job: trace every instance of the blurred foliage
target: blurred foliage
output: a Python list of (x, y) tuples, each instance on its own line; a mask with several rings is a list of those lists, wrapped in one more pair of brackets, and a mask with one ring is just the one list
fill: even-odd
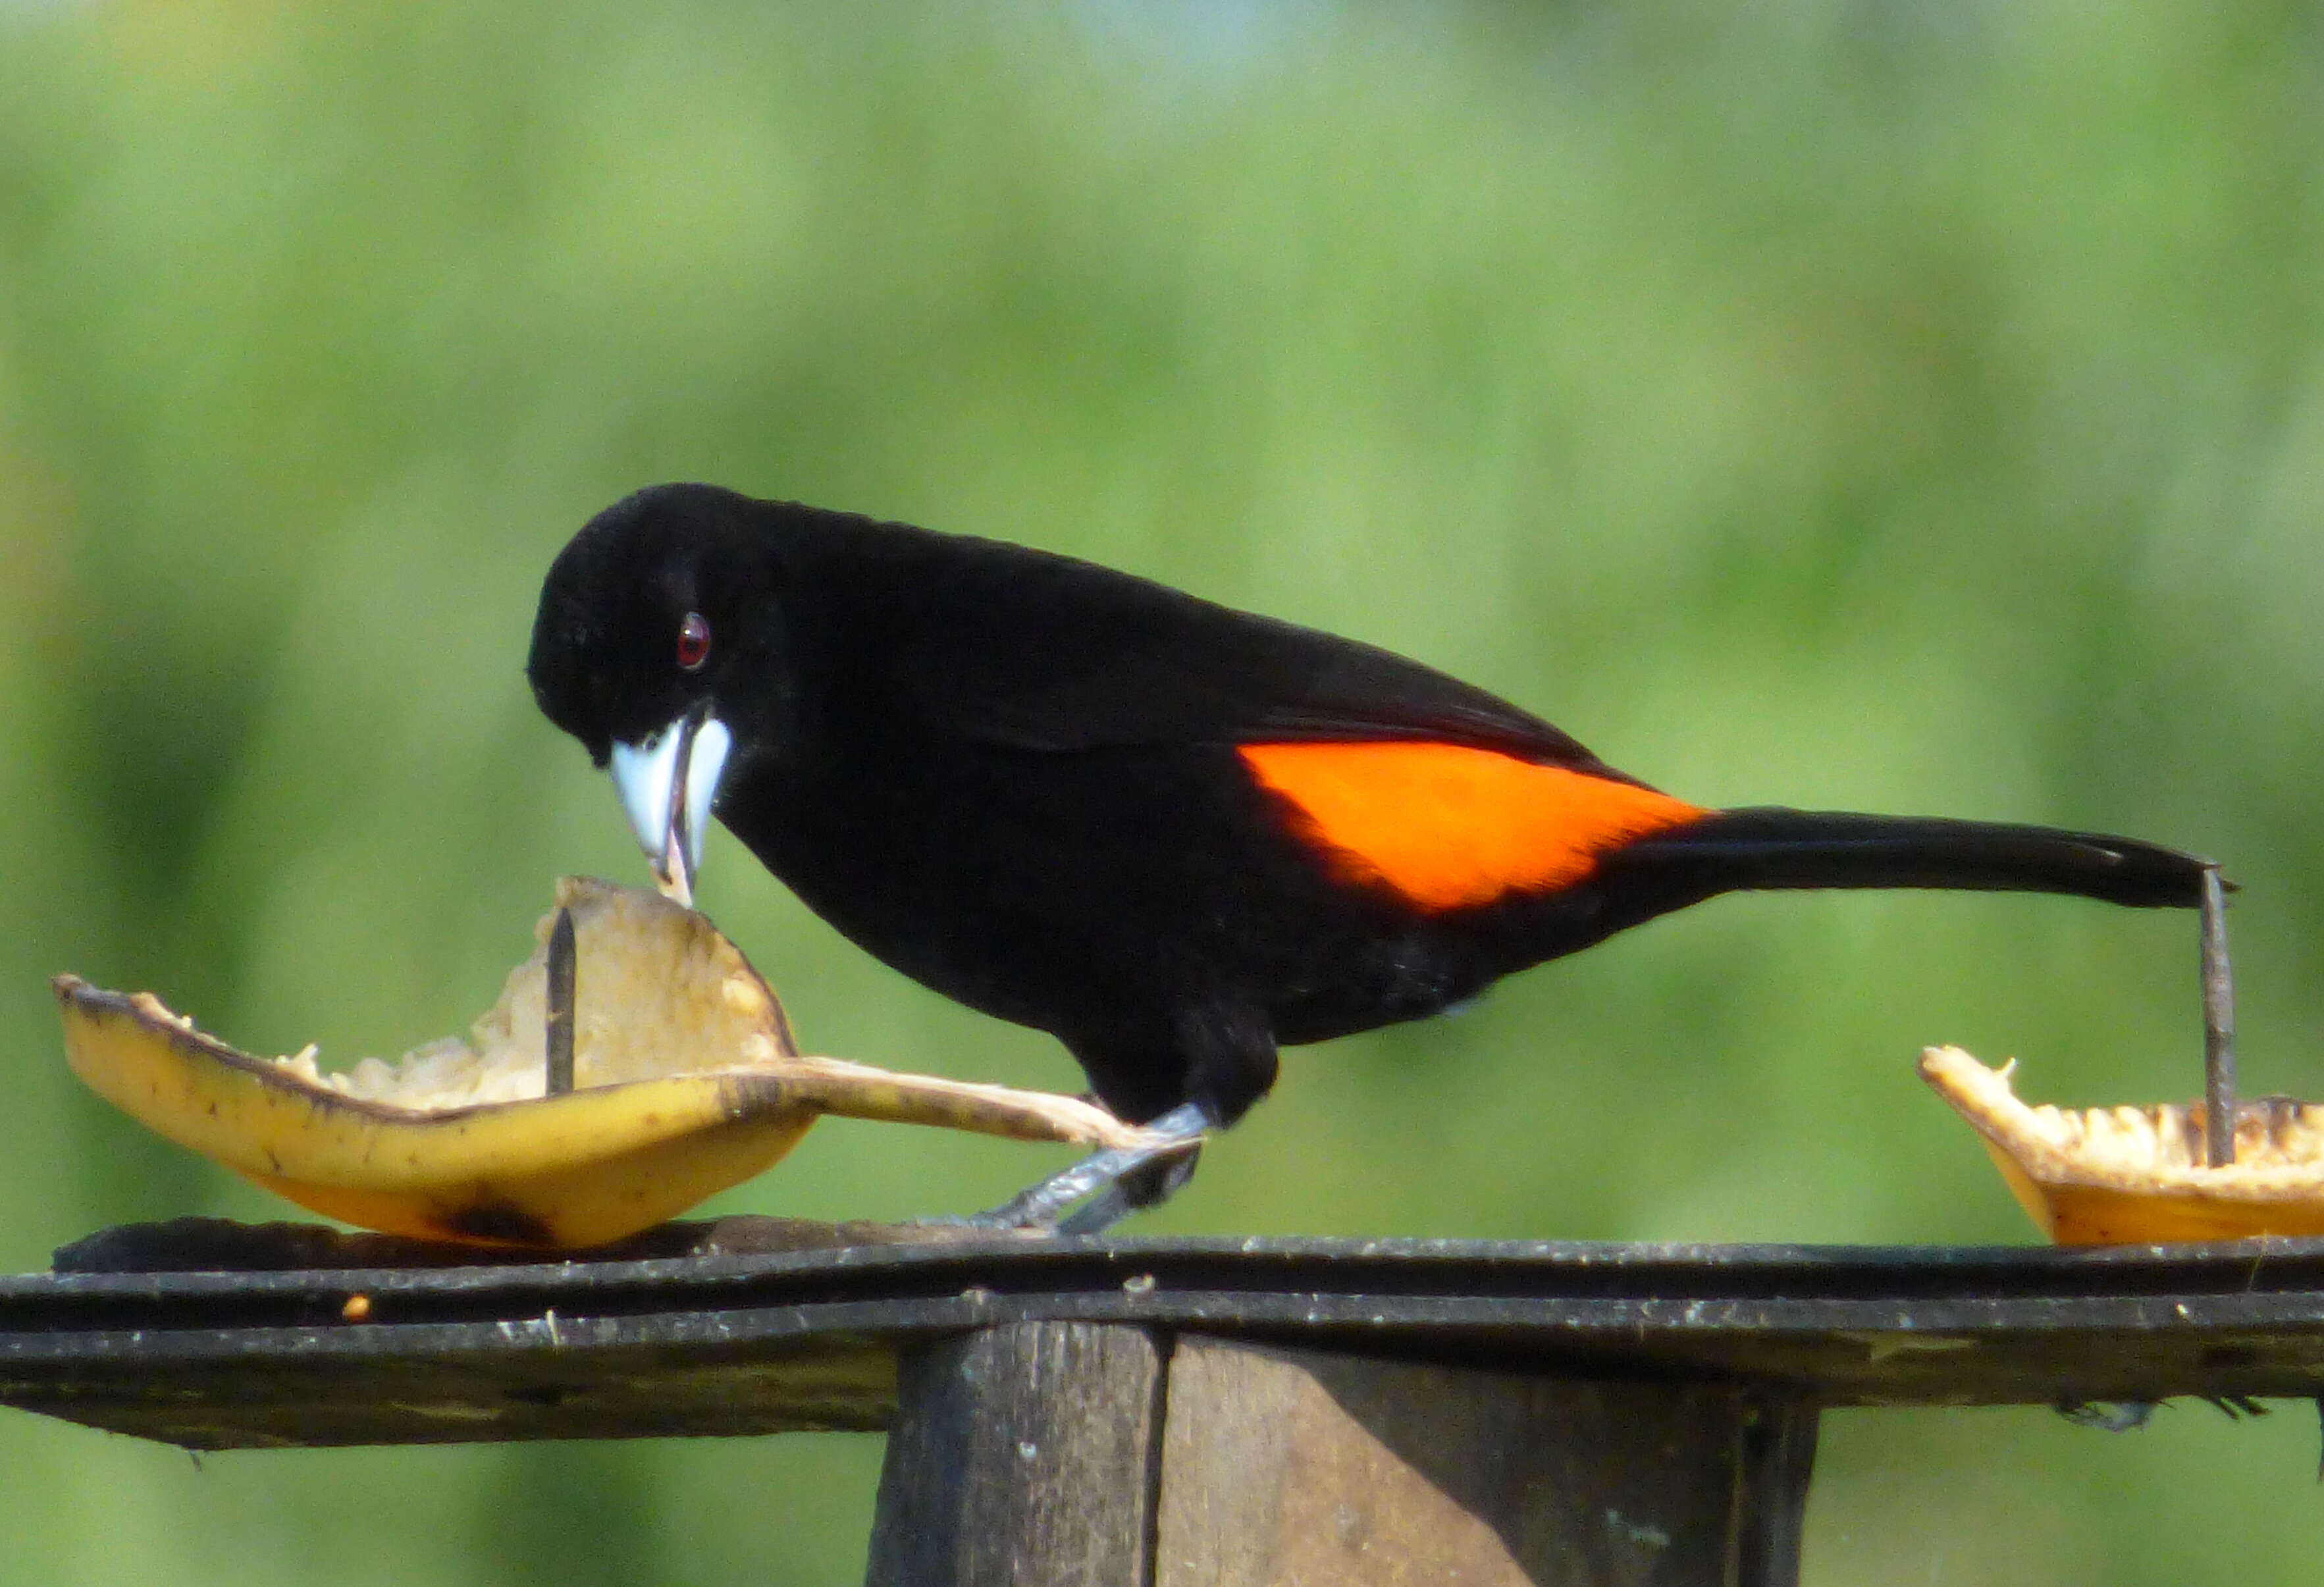
[[(532, 710), (520, 669), (539, 575), (586, 514), (642, 482), (689, 477), (1074, 552), (1410, 652), (1543, 711), (1625, 768), (1696, 798), (1990, 816), (2126, 831), (2217, 853), (2237, 876), (2246, 1076), (2255, 1087), (2324, 1094), (2324, 874), (2313, 833), (2324, 777), (2324, 389), (2318, 342), (2324, 84), (2313, 9), (2258, 0), (1388, 7), (1111, 1), (996, 6), (78, 5), (0, 2), (0, 1022), (17, 1098), (0, 1118), (0, 1264), (23, 1269), (95, 1225), (195, 1211), (281, 1212), (81, 1095), (60, 1065), (45, 974), (155, 988), (244, 1046), (352, 1058), (458, 1029), (490, 1000), (558, 871), (641, 874), (608, 788)], [(1514, 981), (1466, 1016), (1291, 1055), (1277, 1093), (1149, 1230), (1966, 1242), (2028, 1237), (1971, 1140), (1909, 1075), (1923, 1041), (2023, 1056), (2029, 1093), (2082, 1102), (2185, 1095), (2197, 1062), (2191, 922), (2052, 900), (1900, 895), (1728, 900)], [(0, 1421), (0, 1581), (336, 1582), (846, 1582), (858, 1574), (880, 1446), (871, 1438), (187, 1458), (18, 1415)], [(2112, 1439), (2027, 1409), (1833, 1416), (1810, 1536), (1810, 1582), (2305, 1582), (2324, 1544), (2309, 1416), (2231, 1426), (2199, 1406)], [(705, 900), (784, 990), (811, 1045), (848, 1056), (1071, 1090), (1078, 1077), (1052, 1043), (949, 1007), (841, 944), (718, 834)], [(835, 1125), (725, 1207), (872, 1217), (981, 1206), (1057, 1159), (1022, 1148)]]

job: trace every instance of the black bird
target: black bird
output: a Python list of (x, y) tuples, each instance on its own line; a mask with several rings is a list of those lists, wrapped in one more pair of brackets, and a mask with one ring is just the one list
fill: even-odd
[[(1763, 889), (1937, 888), (2071, 893), (2134, 907), (2196, 907), (2207, 863), (2136, 840), (2015, 825), (1690, 805), (1610, 768), (1556, 727), (1485, 692), (1380, 649), (1221, 606), (1132, 576), (1036, 550), (687, 484), (641, 490), (593, 519), (556, 558), (542, 592), (527, 670), (540, 708), (613, 773), (640, 841), (669, 883), (687, 892), (712, 813), (822, 917), (873, 955), (971, 1008), (1056, 1035), (1114, 1112), (1188, 1142), (1240, 1117), (1276, 1080), (1278, 1048), (1436, 1013), (1505, 975), (1724, 891)], [(1117, 1160), (1012, 1210), (1039, 1217), (1123, 1166)]]

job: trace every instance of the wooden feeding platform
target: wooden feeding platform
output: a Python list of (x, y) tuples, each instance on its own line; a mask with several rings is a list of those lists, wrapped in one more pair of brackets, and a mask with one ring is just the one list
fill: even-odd
[(1297, 1239), (1001, 1239), (958, 1231), (738, 1220), (658, 1230), (603, 1259), (486, 1266), (383, 1238), (190, 1221), (110, 1232), (60, 1252), (59, 1272), (0, 1278), (0, 1401), (97, 1427), (203, 1449), (885, 1429), (890, 1434), (869, 1576), (877, 1584), (1466, 1581), (1780, 1583), (1793, 1581), (1821, 1408), (2324, 1395), (2324, 1240), (2099, 1249), (1656, 1245)]

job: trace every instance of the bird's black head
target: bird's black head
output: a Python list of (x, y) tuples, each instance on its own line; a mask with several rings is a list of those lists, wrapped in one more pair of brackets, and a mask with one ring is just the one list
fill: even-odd
[(599, 766), (605, 765), (612, 743), (647, 736), (715, 695), (740, 640), (731, 597), (747, 549), (749, 499), (707, 484), (665, 484), (637, 492), (591, 519), (556, 558), (543, 586), (526, 670), (538, 704), (549, 719), (581, 741)]
[(673, 891), (690, 891), (691, 875), (728, 754), (770, 740), (776, 725), (762, 719), (782, 706), (781, 623), (771, 588), (772, 544), (765, 503), (703, 484), (664, 484), (640, 491), (593, 518), (558, 556), (544, 584), (526, 670), (537, 701), (550, 720), (581, 741), (597, 765), (610, 767), (639, 839)]

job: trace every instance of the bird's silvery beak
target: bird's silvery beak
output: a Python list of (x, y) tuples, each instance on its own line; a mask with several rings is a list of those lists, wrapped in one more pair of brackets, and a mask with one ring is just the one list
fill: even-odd
[(715, 796), (732, 744), (729, 730), (705, 709), (696, 709), (637, 743), (614, 743), (610, 752), (610, 770), (636, 837), (653, 865), (659, 890), (683, 905), (690, 906)]

